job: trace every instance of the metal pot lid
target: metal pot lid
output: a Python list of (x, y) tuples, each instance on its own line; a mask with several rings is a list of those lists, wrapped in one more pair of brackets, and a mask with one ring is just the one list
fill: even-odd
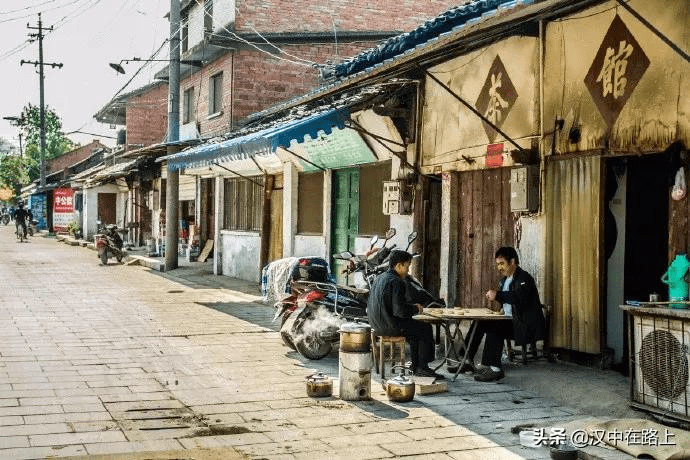
[(312, 381), (327, 381), (331, 379), (325, 374), (321, 372), (317, 372), (317, 373), (307, 376), (306, 379)]
[(414, 381), (409, 377), (405, 375), (401, 374), (400, 375), (393, 377), (392, 378), (388, 380), (388, 384), (399, 385), (414, 385)]
[(370, 334), (371, 328), (368, 324), (353, 322), (349, 322), (341, 325), (339, 332)]

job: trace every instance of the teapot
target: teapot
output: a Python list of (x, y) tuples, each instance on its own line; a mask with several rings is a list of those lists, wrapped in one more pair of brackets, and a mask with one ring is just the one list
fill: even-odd
[(384, 386), (389, 400), (395, 402), (408, 402), (413, 400), (415, 392), (415, 384), (413, 379), (406, 375), (405, 376), (406, 371), (412, 373), (402, 365), (396, 365), (391, 369), (400, 368), (400, 372), (397, 376), (393, 377), (386, 382)]
[(321, 372), (317, 372), (306, 377), (306, 383), (307, 395), (310, 397), (328, 397), (332, 395), (333, 387), (333, 383), (331, 378)]

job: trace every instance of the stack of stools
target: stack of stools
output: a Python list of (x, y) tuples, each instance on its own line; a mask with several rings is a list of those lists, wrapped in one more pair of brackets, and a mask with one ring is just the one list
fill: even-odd
[[(375, 370), (380, 374), (382, 381), (385, 381), (385, 365), (387, 357), (391, 364), (391, 367), (398, 364), (405, 367), (405, 353), (406, 341), (404, 336), (377, 336), (373, 329), (371, 335), (372, 351)], [(386, 349), (388, 346), (390, 353), (386, 356)], [(399, 362), (396, 362), (396, 353), (399, 358)]]

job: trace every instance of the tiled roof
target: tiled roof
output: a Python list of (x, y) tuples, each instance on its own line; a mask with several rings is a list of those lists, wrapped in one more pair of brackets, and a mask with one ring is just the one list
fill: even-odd
[(334, 75), (336, 79), (341, 79), (370, 68), (387, 60), (394, 58), (427, 42), (443, 34), (477, 21), (484, 16), (490, 16), (500, 9), (504, 10), (520, 4), (532, 4), (536, 0), (474, 0), (448, 10), (442, 14), (413, 30), (391, 38), (383, 42), (376, 47), (365, 51), (356, 56), (340, 63), (335, 66)]

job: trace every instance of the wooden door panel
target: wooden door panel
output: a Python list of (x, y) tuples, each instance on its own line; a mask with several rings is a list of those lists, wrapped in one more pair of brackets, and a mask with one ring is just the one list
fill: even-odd
[(514, 246), (514, 218), (510, 210), (510, 168), (495, 169), (472, 171), (460, 173), (459, 192), (458, 279), (457, 291), (459, 304), (470, 308), (484, 306), (484, 293), (489, 289), (496, 288), (498, 276), (495, 266), (494, 253), (500, 246)]
[(98, 193), (98, 211), (97, 215), (102, 224), (116, 224), (116, 193)]

